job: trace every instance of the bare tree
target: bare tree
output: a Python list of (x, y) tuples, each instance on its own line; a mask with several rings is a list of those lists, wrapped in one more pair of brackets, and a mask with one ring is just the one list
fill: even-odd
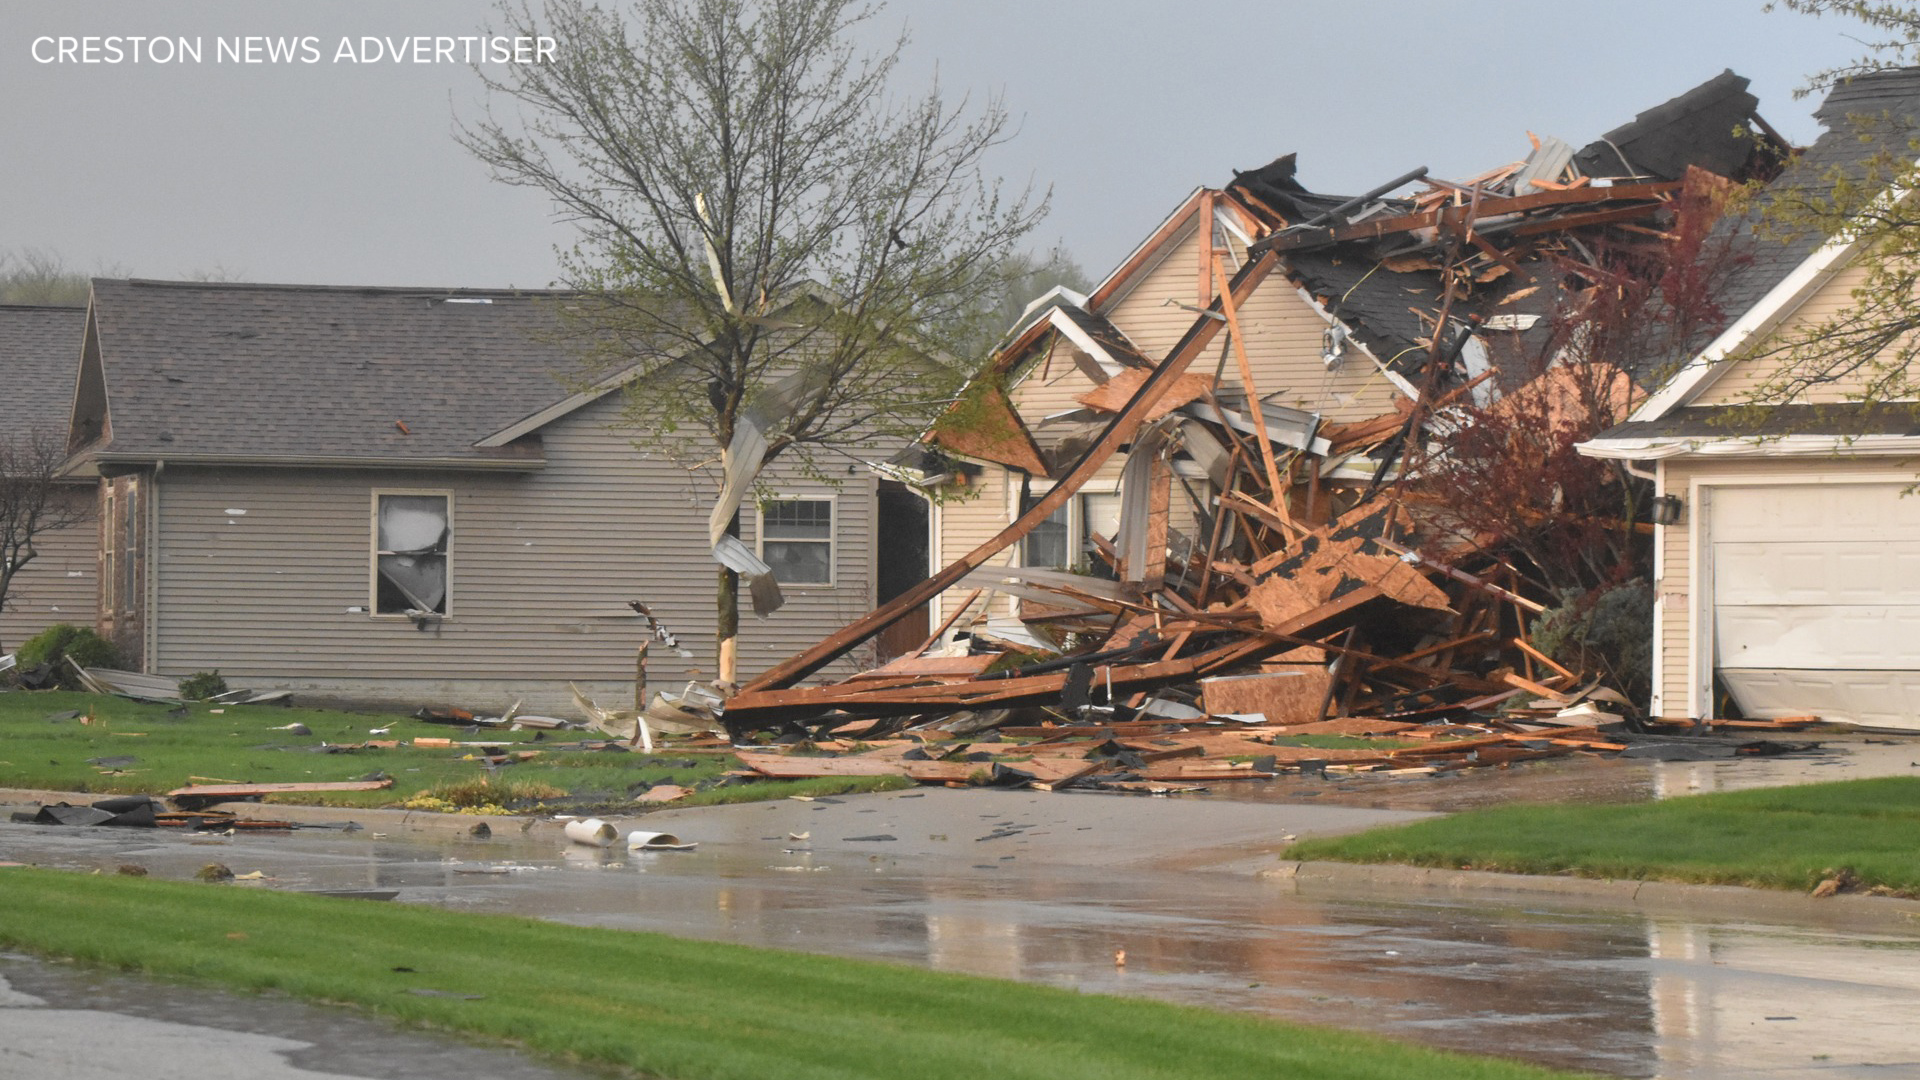
[[(562, 285), (603, 300), (566, 306), (583, 351), (603, 373), (628, 372), (629, 416), (641, 444), (682, 461), (712, 460), (719, 449), (729, 475), (715, 519), (721, 529), (742, 484), (783, 455), (821, 476), (823, 455), (922, 430), (968, 372), (966, 355), (1018, 243), (1045, 211), (1045, 197), (1006, 192), (984, 169), (991, 150), (1011, 135), (1010, 117), (996, 100), (977, 110), (945, 100), (937, 87), (920, 97), (895, 98), (889, 88), (905, 37), (869, 56), (853, 40), (877, 10), (843, 0), (639, 0), (620, 13), (576, 0), (523, 1), (500, 9), (508, 33), (557, 37), (562, 53), (550, 63), (477, 70), (491, 92), (486, 115), (460, 125), (458, 137), (501, 181), (542, 190), (579, 232), (561, 251)], [(739, 579), (723, 567), (716, 587), (721, 679), (731, 682)]]
[(0, 437), (0, 611), (6, 607), (15, 577), (37, 556), (36, 542), (51, 532), (85, 522), (91, 514), (84, 493), (72, 491), (57, 479), (57, 470), (67, 455), (62, 431), (42, 427)]
[(58, 253), (36, 248), (27, 248), (14, 253), (0, 252), (0, 303), (32, 305), (74, 305), (86, 303), (90, 292), (90, 280), (88, 274), (70, 267)]

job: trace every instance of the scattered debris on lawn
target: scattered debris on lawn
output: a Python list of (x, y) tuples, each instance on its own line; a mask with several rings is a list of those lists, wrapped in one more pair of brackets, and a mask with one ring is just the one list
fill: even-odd
[(394, 782), (390, 777), (385, 779), (329, 782), (243, 783), (196, 785), (174, 789), (166, 797), (183, 810), (193, 810), (223, 802), (256, 801), (269, 794), (351, 792), (380, 790), (392, 787)]
[(108, 826), (154, 828), (179, 828), (199, 832), (284, 831), (302, 827), (342, 827), (355, 830), (358, 826), (302, 826), (290, 821), (241, 818), (231, 812), (184, 808), (172, 811), (152, 796), (136, 795), (103, 799), (84, 806), (76, 806), (65, 802), (43, 805), (36, 810), (13, 811), (11, 818), (13, 823), (73, 826)]
[[(180, 690), (180, 680), (175, 678), (102, 668), (86, 668), (67, 657), (65, 662), (70, 665), (81, 685), (90, 692), (121, 697), (140, 702), (177, 704), (185, 700)], [(291, 703), (292, 691), (266, 691), (234, 690), (208, 697), (207, 702), (224, 705), (276, 703), (286, 705)]]

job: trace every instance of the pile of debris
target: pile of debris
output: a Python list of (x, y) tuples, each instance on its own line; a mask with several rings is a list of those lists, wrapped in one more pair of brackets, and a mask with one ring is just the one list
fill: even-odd
[[(1459, 183), (1427, 179), (1422, 169), (1351, 200), (1312, 195), (1294, 181), (1290, 155), (1209, 194), (1258, 226), (1238, 266), (1203, 240), (1199, 273), (1210, 301), (1164, 358), (1145, 358), (1103, 317), (1065, 300), (1006, 347), (930, 439), (948, 451), (1052, 482), (1043, 493), (1021, 481), (1021, 514), (998, 535), (881, 608), (758, 678), (713, 710), (732, 737), (784, 730), (789, 744), (864, 752), (829, 755), (742, 753), (754, 776), (898, 774), (935, 783), (1014, 779), (1043, 786), (1098, 782), (1162, 784), (1265, 776), (1302, 768), (1428, 772), (1580, 751), (1621, 752), (1646, 728), (1624, 695), (1536, 648), (1528, 629), (1550, 598), (1505, 535), (1483, 531), (1409, 477), (1460, 428), (1462, 409), (1492, 403), (1498, 358), (1469, 349), (1488, 328), (1549, 348), (1547, 320), (1568, 280), (1602, 289), (1614, 271), (1597, 264), (1594, 243), (1670, 245), (1682, 210), (1736, 181), (1773, 171), (1790, 151), (1774, 134), (1741, 140), (1724, 134), (1753, 113), (1745, 81), (1728, 73), (1582, 150), (1540, 139), (1526, 161)], [(1276, 272), (1313, 297), (1329, 297), (1328, 366), (1356, 339), (1405, 396), (1392, 413), (1342, 425), (1275, 403), (1256, 385), (1238, 310)], [(1071, 437), (1036, 440), (1004, 387), (1024, 356), (1055, 331), (1102, 356)], [(1121, 453), (1119, 522), (1110, 537), (1092, 537), (1091, 573), (989, 564), (1040, 529)], [(930, 639), (904, 657), (830, 686), (798, 684), (947, 590), (970, 590)], [(1564, 358), (1500, 404), (1527, 411), (1573, 412), (1592, 373)], [(1338, 751), (1283, 745), (1297, 735), (1379, 735), (1390, 742)], [(987, 750), (965, 738), (988, 730), (1036, 742)], [(1609, 369), (1597, 383), (1610, 405), (1634, 387)], [(1190, 370), (1221, 333), (1219, 371)], [(986, 617), (995, 596), (1016, 598), (1015, 617)], [(1409, 199), (1383, 196), (1417, 179), (1429, 189)], [(1649, 524), (1603, 523), (1642, 536)], [(1231, 361), (1240, 385), (1221, 384)]]

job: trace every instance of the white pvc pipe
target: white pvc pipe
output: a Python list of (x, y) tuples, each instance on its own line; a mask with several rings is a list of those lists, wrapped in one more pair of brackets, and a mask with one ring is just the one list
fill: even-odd
[(676, 835), (670, 833), (643, 831), (633, 831), (627, 835), (627, 845), (629, 850), (677, 850), (690, 849), (696, 845), (681, 841)]
[(564, 827), (565, 835), (575, 843), (602, 848), (611, 846), (617, 839), (619, 834), (615, 826), (596, 818), (570, 820)]

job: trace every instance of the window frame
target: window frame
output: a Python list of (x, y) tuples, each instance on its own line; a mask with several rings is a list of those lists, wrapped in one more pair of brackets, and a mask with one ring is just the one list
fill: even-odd
[[(446, 621), (454, 618), (455, 513), (455, 492), (450, 489), (403, 488), (372, 488), (370, 492), (369, 519), (368, 589), (366, 611), (367, 616), (374, 619), (408, 621), (424, 618)], [(442, 605), (443, 611), (409, 615), (405, 612), (383, 612), (379, 610), (380, 573), (378, 564), (381, 553), (379, 545), (379, 511), (382, 498), (388, 496), (440, 497), (445, 499), (447, 531), (445, 559), (446, 571), (446, 592)]]
[(834, 494), (778, 494), (756, 501), (755, 517), (755, 554), (766, 563), (766, 545), (769, 540), (766, 529), (766, 509), (771, 504), (805, 502), (825, 502), (829, 508), (828, 536), (825, 540), (809, 539), (772, 538), (775, 543), (790, 543), (825, 544), (827, 548), (827, 580), (822, 582), (797, 582), (779, 581), (780, 586), (799, 589), (812, 588), (833, 588), (837, 586), (839, 545), (838, 538), (841, 519), (838, 508), (838, 496)]
[(106, 619), (112, 620), (118, 610), (118, 550), (116, 546), (118, 502), (117, 494), (110, 479), (103, 482), (102, 531), (101, 555), (102, 559), (99, 604)]
[[(1027, 561), (1026, 537), (1022, 538), (1016, 545), (1020, 565), (1040, 569), (1062, 569), (1078, 573), (1087, 570), (1094, 558), (1090, 547), (1086, 499), (1090, 496), (1120, 497), (1121, 492), (1118, 482), (1101, 485), (1091, 484), (1082, 486), (1067, 502), (1066, 547), (1072, 562), (1066, 567), (1038, 566)], [(1011, 490), (1014, 520), (1026, 512), (1020, 498), (1019, 488), (1016, 484)], [(1037, 502), (1051, 492), (1055, 485), (1050, 484), (1046, 487), (1030, 486), (1027, 497)]]

